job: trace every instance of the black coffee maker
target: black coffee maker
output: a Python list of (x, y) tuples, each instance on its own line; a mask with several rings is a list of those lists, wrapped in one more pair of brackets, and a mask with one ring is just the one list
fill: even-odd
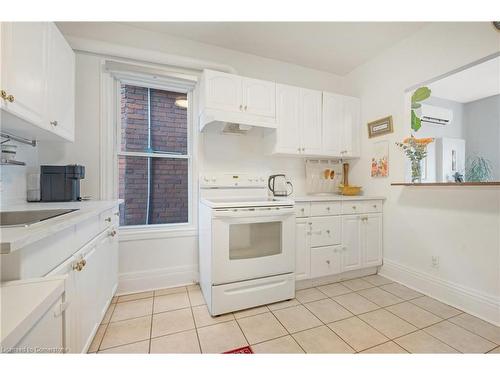
[(40, 178), (41, 202), (81, 201), (80, 190), (80, 180), (85, 177), (85, 167), (80, 165), (53, 166), (49, 165), (42, 165), (41, 168)]

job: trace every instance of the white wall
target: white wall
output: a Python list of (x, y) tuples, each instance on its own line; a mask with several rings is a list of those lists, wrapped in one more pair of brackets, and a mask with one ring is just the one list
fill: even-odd
[[(261, 79), (274, 80), (283, 83), (316, 89), (343, 92), (342, 78), (332, 74), (260, 57), (137, 29), (118, 24), (84, 23), (64, 23), (58, 25), (66, 36), (90, 38), (118, 45), (147, 49), (230, 65), (240, 74)], [(197, 278), (197, 232), (177, 233), (172, 237), (156, 232), (145, 236), (129, 238), (120, 243), (120, 270), (121, 276), (119, 293), (190, 283)], [(86, 53), (77, 53), (76, 60), (77, 93), (76, 102), (76, 143), (58, 147), (47, 143), (40, 146), (40, 161), (44, 163), (79, 163), (86, 165), (86, 178), (82, 182), (82, 194), (99, 198), (99, 141), (100, 107), (99, 56)], [(221, 135), (209, 130), (199, 136), (198, 167), (202, 171), (258, 172), (264, 174), (284, 172), (290, 176), (298, 193), (305, 191), (305, 168), (301, 158), (270, 157), (264, 145), (262, 130), (252, 130), (247, 136)], [(194, 179), (195, 189), (198, 182)]]
[[(500, 242), (499, 238), (500, 218), (500, 193), (498, 187), (481, 187), (477, 188), (455, 187), (446, 188), (436, 187), (393, 187), (390, 182), (404, 182), (404, 156), (394, 143), (409, 135), (409, 114), (405, 113), (404, 93), (406, 89), (491, 54), (499, 51), (500, 35), (487, 23), (438, 23), (429, 25), (374, 59), (356, 69), (347, 76), (347, 87), (353, 95), (360, 96), (362, 104), (362, 138), (361, 143), (362, 157), (353, 165), (351, 181), (364, 187), (366, 193), (387, 196), (384, 208), (384, 262), (383, 273), (429, 294), (500, 324)], [(374, 142), (386, 139), (390, 142), (389, 177), (385, 179), (374, 179), (369, 176), (369, 163)], [(368, 139), (365, 123), (392, 114), (394, 121), (394, 133), (387, 136)], [(437, 269), (431, 267), (431, 256), (439, 256), (441, 266)]]
[(492, 170), (492, 181), (500, 181), (500, 95), (496, 95), (490, 97), (467, 103), (464, 106), (464, 120), (466, 128), (466, 155), (469, 156), (475, 155), (484, 157), (491, 162)]

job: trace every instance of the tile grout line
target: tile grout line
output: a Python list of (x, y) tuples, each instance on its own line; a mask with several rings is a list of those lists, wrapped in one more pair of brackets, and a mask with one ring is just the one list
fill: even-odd
[[(200, 354), (203, 353), (201, 346), (201, 343), (199, 337), (198, 329), (194, 315), (192, 303), (191, 305), (191, 299), (189, 291), (186, 287), (186, 289), (190, 306), (191, 315), (193, 320), (194, 328), (196, 334), (198, 345), (199, 351), (200, 349)], [(201, 288), (200, 291), (201, 293)], [(207, 308), (208, 310), (208, 307)]]

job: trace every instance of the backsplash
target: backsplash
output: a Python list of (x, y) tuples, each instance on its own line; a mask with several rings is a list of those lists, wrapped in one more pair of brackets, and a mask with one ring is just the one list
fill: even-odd
[(26, 177), (27, 173), (33, 173), (38, 171), (38, 152), (37, 148), (27, 145), (12, 141), (9, 141), (10, 144), (14, 144), (18, 146), (17, 149), (16, 160), (25, 162), (27, 166), (4, 165), (0, 166), (0, 205), (4, 206), (18, 202), (26, 201)]

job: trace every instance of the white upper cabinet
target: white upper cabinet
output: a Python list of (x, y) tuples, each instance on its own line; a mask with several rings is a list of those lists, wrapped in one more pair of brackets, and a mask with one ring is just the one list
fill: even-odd
[(313, 155), (321, 153), (322, 125), (321, 123), (322, 119), (322, 92), (320, 91), (305, 89), (300, 89), (300, 123), (302, 144), (301, 149), (302, 153)]
[(277, 84), (276, 93), (276, 98), (277, 128), (274, 147), (274, 153), (281, 154), (304, 155), (318, 155), (321, 151), (321, 122), (322, 94), (320, 91), (310, 90), (292, 86)]
[(322, 146), (322, 152), (327, 155), (340, 155), (342, 148), (342, 138), (344, 110), (344, 103), (343, 96), (336, 94), (324, 92), (323, 95), (323, 112), (322, 125), (323, 129)]
[(242, 95), (243, 111), (246, 113), (269, 117), (275, 117), (276, 100), (275, 93), (276, 84), (273, 82), (247, 78), (242, 78)]
[(30, 138), (56, 140), (61, 139), (74, 141), (75, 59), (73, 52), (54, 23), (4, 22), (1, 25), (1, 82), (2, 98), (0, 104), (2, 119), (2, 128), (15, 134)]
[(276, 88), (277, 114), (277, 123), (275, 152), (278, 153), (291, 154), (300, 153), (300, 118), (299, 114), (300, 92), (300, 88), (291, 86), (278, 84)]
[(359, 130), (360, 126), (360, 101), (358, 98), (345, 96), (344, 99), (344, 114), (342, 130), (342, 148), (341, 152), (342, 156), (353, 157), (359, 157), (359, 138), (360, 134)]
[(360, 101), (358, 98), (324, 92), (323, 95), (323, 116), (322, 120), (323, 134), (322, 153), (325, 155), (340, 157), (359, 157), (359, 138), (360, 116)]
[(54, 132), (69, 140), (74, 141), (75, 103), (75, 54), (55, 25), (52, 22), (49, 26), (49, 43), (48, 64), (47, 87), (47, 116), (46, 120)]
[(211, 70), (204, 70), (199, 84), (200, 100), (199, 112), (200, 118), (200, 129), (202, 130), (207, 124), (214, 123), (234, 123), (272, 128), (276, 128), (276, 85), (274, 82), (259, 80)]
[(0, 107), (24, 120), (40, 126), (44, 123), (45, 99), (43, 95), (45, 90), (47, 65), (47, 44), (48, 24), (41, 22), (10, 22), (1, 24), (2, 47), (1, 76), (1, 83), (2, 97)]
[(241, 81), (241, 77), (235, 75), (209, 70), (205, 70), (204, 75), (205, 92), (204, 98), (206, 107), (216, 109), (236, 112), (241, 111), (243, 107), (242, 102)]

